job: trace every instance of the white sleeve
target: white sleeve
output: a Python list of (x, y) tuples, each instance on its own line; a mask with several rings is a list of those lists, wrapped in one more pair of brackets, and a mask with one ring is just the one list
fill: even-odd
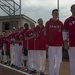
[(11, 41), (15, 41), (14, 37), (13, 39), (12, 37)]
[(69, 34), (68, 36), (69, 32), (65, 30), (63, 32), (63, 40), (68, 40)]

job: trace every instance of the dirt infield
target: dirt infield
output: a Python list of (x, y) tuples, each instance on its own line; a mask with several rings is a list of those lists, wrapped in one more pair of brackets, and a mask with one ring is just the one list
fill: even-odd
[[(19, 72), (13, 70), (0, 65), (0, 75), (29, 75), (27, 74), (23, 74)], [(70, 68), (69, 61), (64, 60), (61, 64), (60, 71), (60, 75), (70, 75)], [(49, 73), (48, 68), (48, 59), (46, 62), (46, 70), (45, 68), (46, 71), (44, 72)], [(34, 75), (36, 75), (35, 73)]]
[[(70, 75), (70, 68), (69, 61), (67, 60), (63, 60), (63, 62), (61, 64), (60, 71), (60, 75)], [(47, 59), (46, 66), (46, 72), (49, 73), (48, 68), (48, 61)]]
[(0, 65), (0, 75), (26, 75), (19, 72), (9, 69)]

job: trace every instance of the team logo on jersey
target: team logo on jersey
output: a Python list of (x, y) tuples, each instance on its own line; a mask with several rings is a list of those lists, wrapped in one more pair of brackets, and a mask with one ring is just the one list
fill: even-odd
[(70, 26), (75, 25), (75, 21), (73, 21), (69, 23)]
[(61, 28), (61, 26), (57, 25), (51, 25), (48, 27), (53, 28)]
[(61, 29), (58, 29), (58, 32), (61, 32)]
[(29, 36), (33, 36), (35, 34), (31, 33), (30, 32)]
[(19, 35), (19, 38), (22, 39), (22, 35)]

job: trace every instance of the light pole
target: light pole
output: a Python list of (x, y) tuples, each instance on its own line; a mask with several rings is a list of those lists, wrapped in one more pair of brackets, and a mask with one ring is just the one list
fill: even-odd
[(20, 27), (21, 25), (21, 0), (20, 1)]
[(57, 0), (57, 4), (58, 14), (58, 20), (59, 18), (59, 0)]

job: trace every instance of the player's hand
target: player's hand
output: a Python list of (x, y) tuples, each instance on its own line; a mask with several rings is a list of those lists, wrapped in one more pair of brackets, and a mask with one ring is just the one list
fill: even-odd
[(69, 50), (69, 46), (68, 43), (65, 43), (64, 45), (64, 49), (67, 50)]
[(38, 34), (34, 34), (34, 37), (37, 38), (38, 36)]
[(50, 45), (46, 44), (46, 47), (49, 48), (49, 46)]

